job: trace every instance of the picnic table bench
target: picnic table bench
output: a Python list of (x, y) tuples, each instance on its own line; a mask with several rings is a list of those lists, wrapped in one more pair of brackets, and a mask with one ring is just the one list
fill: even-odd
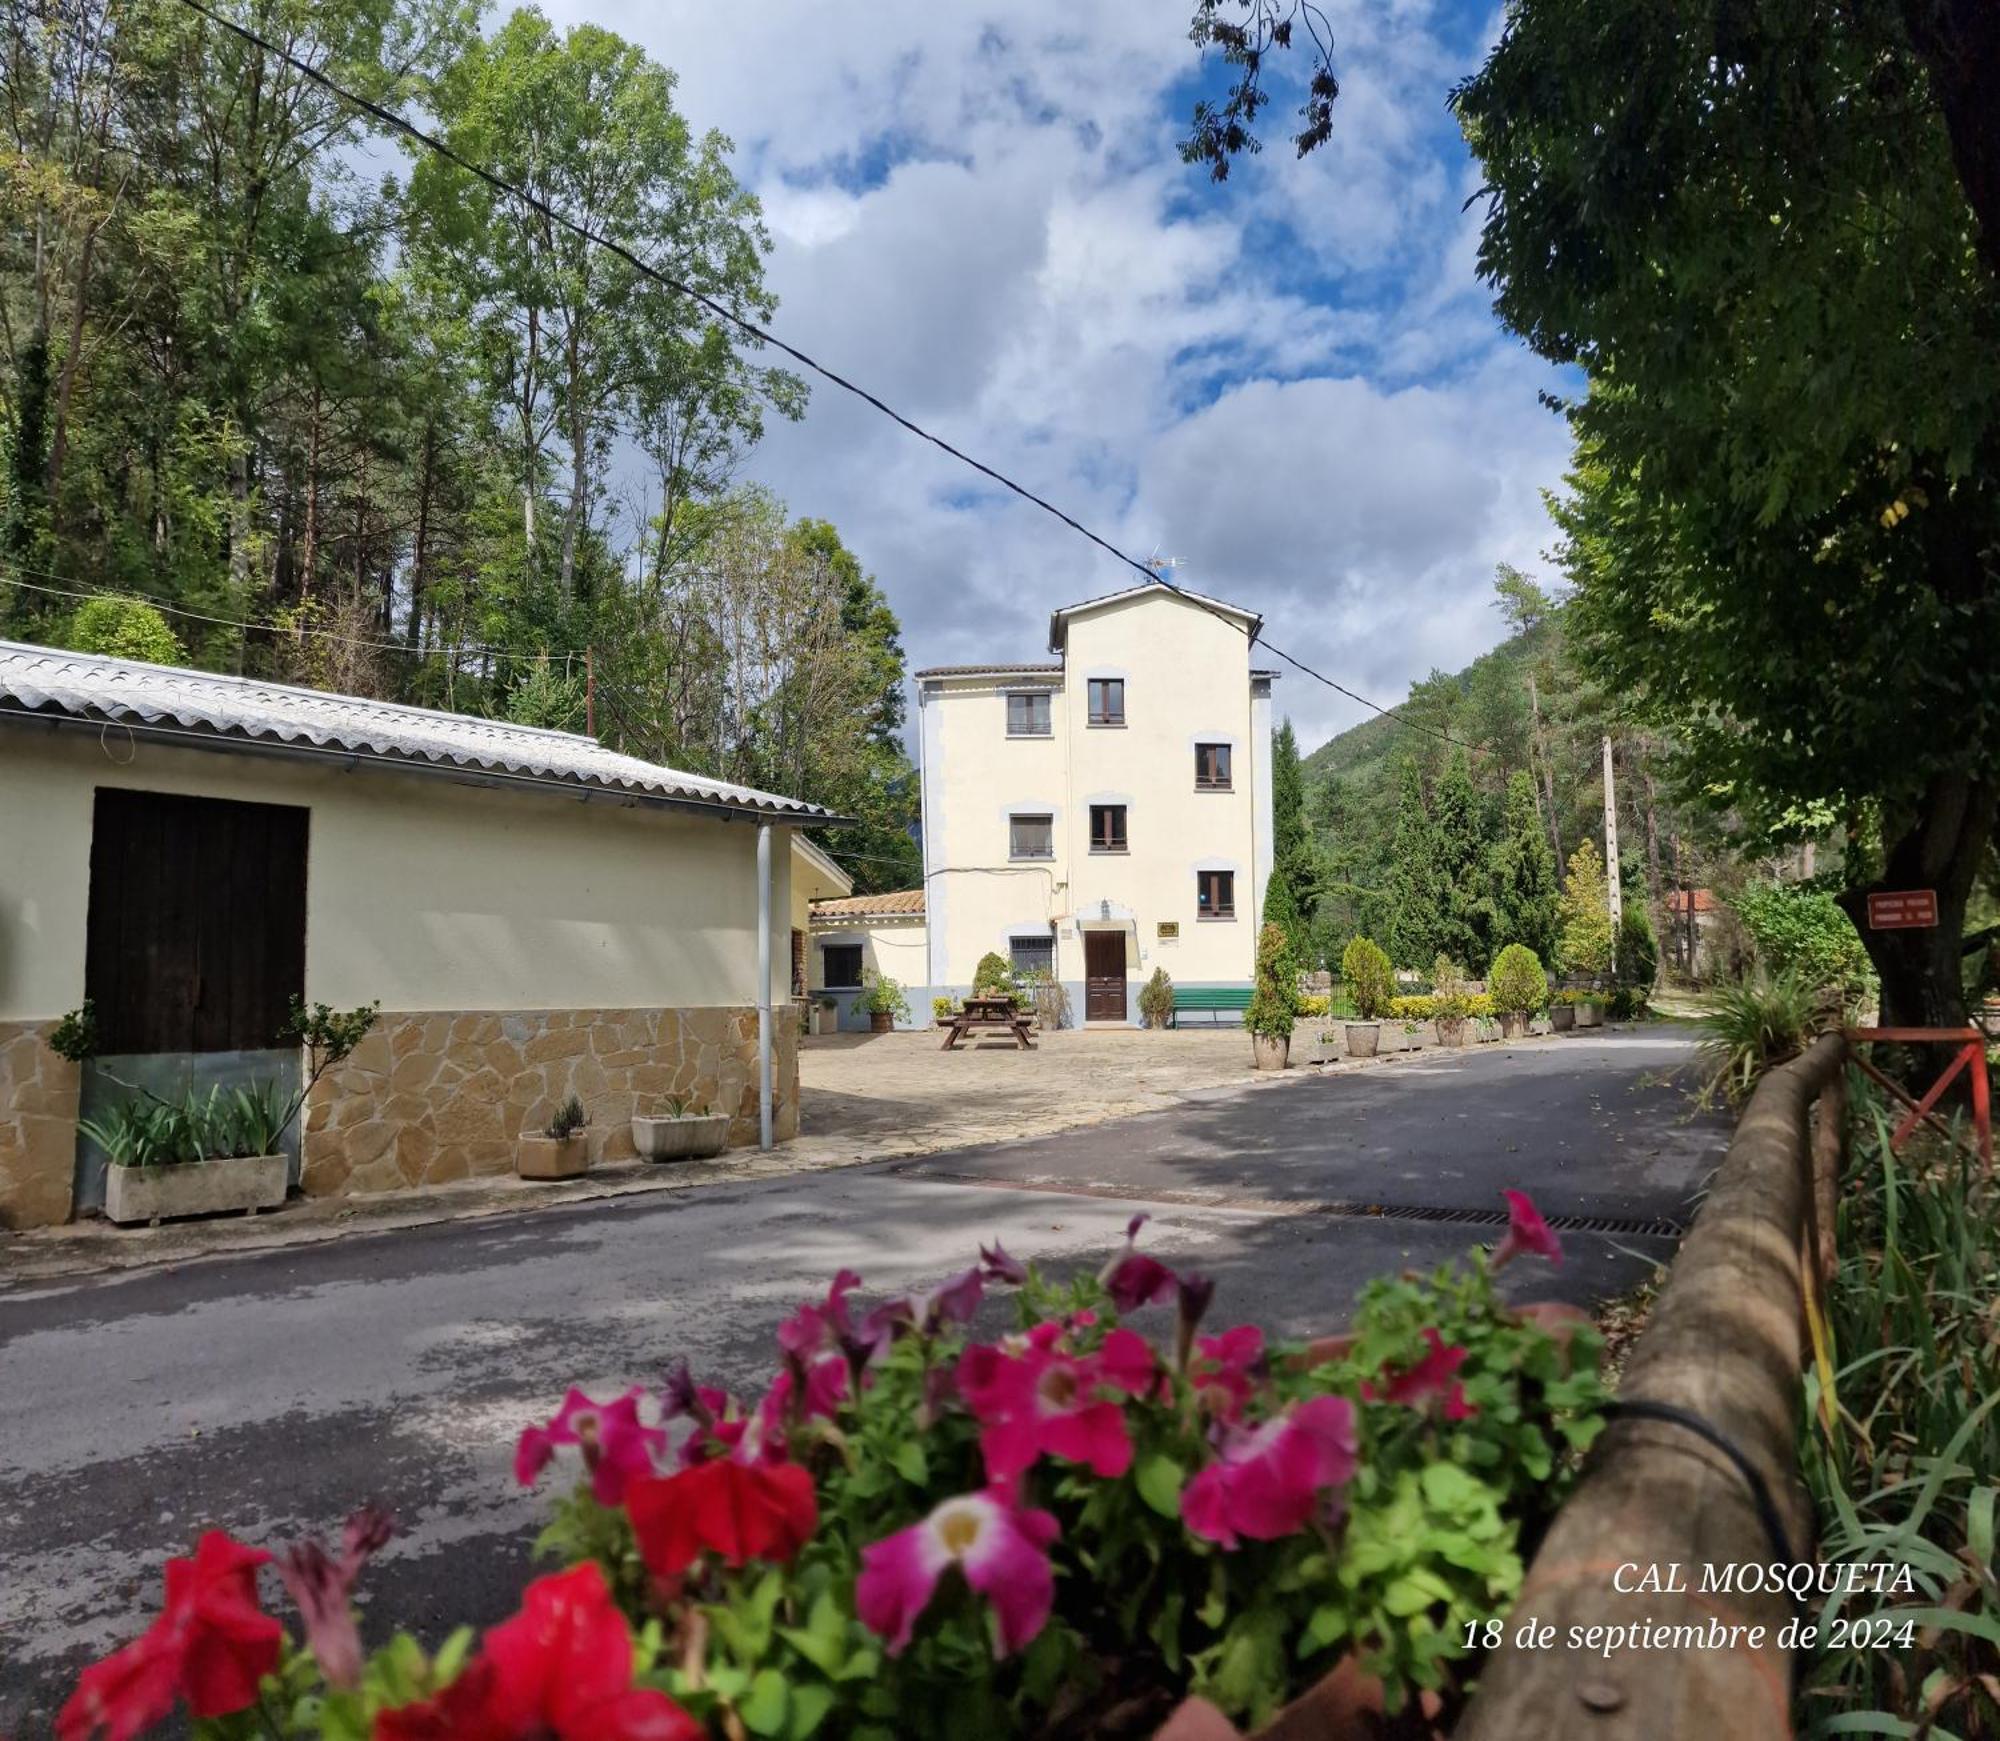
[[(1174, 1005), (1170, 1025), (1178, 1027), (1183, 1012), (1207, 1012), (1213, 1017), (1224, 1011), (1244, 1012), (1252, 998), (1252, 989), (1246, 986), (1226, 987), (1187, 987), (1175, 986), (1174, 991)], [(1210, 1025), (1220, 1025), (1212, 1019)]]
[(967, 997), (960, 1009), (948, 1018), (942, 1050), (953, 1050), (968, 1034), (982, 1032), (1007, 1033), (1021, 1049), (1034, 1049), (1030, 1033), (1033, 1018), (1030, 1013), (1018, 1010), (1011, 997)]

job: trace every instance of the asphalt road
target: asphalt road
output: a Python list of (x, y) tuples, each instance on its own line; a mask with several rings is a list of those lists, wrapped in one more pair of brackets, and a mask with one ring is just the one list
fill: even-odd
[[(544, 1502), (511, 1484), (512, 1441), (574, 1381), (601, 1393), (657, 1377), (681, 1354), (704, 1376), (747, 1389), (769, 1376), (775, 1320), (844, 1264), (861, 1271), (871, 1295), (927, 1284), (964, 1266), (982, 1238), (1053, 1267), (1098, 1263), (1136, 1207), (1154, 1211), (1147, 1248), (1218, 1277), (1217, 1323), (1254, 1318), (1288, 1335), (1336, 1329), (1371, 1275), (1440, 1262), (1491, 1232), (1472, 1224), (1340, 1214), (1338, 1203), (1487, 1211), (1505, 1185), (1526, 1187), (1550, 1215), (1685, 1221), (1726, 1134), (1656, 1079), (1686, 1056), (1687, 1040), (1668, 1029), (1411, 1059), (1016, 1144), (959, 1151), (913, 1163), (386, 1234), (0, 1295), (0, 1735), (43, 1736), (78, 1664), (139, 1629), (158, 1603), (158, 1565), (212, 1523), (270, 1547), (336, 1523), (362, 1499), (386, 1500), (405, 1528), (366, 1581), (371, 1635), (405, 1624), (433, 1643), (455, 1622), (499, 1619), (518, 1590)], [(1523, 1264), (1507, 1272), (1516, 1290), (1586, 1302), (1624, 1288), (1673, 1244), (1656, 1233), (1570, 1231), (1561, 1272)]]

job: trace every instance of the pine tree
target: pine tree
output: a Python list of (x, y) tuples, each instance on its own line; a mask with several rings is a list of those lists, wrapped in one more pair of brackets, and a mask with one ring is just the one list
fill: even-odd
[(1496, 944), (1520, 943), (1545, 962), (1553, 958), (1558, 894), (1555, 863), (1536, 803), (1531, 774), (1521, 769), (1509, 778), (1501, 827), (1489, 855)]
[(1431, 808), (1434, 871), (1436, 886), (1435, 950), (1461, 963), (1483, 964), (1491, 958), (1493, 917), (1487, 872), (1488, 847), (1480, 804), (1472, 786), (1466, 755), (1462, 747), (1453, 753), (1434, 790)]
[(1403, 765), (1389, 879), (1389, 952), (1396, 965), (1407, 968), (1427, 967), (1440, 947), (1436, 838), (1417, 763), (1412, 759)]
[(1304, 779), (1294, 731), (1287, 718), (1272, 736), (1273, 867), (1265, 893), (1264, 920), (1282, 928), (1294, 959), (1302, 964), (1316, 963), (1312, 922), (1318, 903), (1320, 864), (1306, 811)]
[(1611, 967), (1613, 936), (1604, 863), (1594, 842), (1587, 838), (1572, 853), (1559, 904), (1559, 938), (1556, 957), (1563, 972), (1595, 984), (1605, 976)]
[(1304, 779), (1294, 730), (1287, 717), (1272, 738), (1272, 805), (1274, 840), (1274, 862), (1281, 864), (1293, 861), (1308, 843), (1309, 833), (1305, 811)]

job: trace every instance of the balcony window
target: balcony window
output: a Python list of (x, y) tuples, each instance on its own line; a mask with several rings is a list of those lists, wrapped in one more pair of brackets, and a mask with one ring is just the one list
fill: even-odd
[(1125, 725), (1125, 685), (1123, 679), (1090, 679), (1087, 684), (1088, 724), (1096, 727)]
[(1234, 919), (1234, 873), (1227, 871), (1202, 871), (1197, 875), (1198, 917), (1205, 919)]
[(1226, 791), (1232, 789), (1232, 746), (1225, 743), (1200, 743), (1195, 746), (1195, 784), (1198, 791)]
[(1045, 691), (1011, 693), (1007, 695), (1007, 734), (1011, 737), (1045, 737), (1051, 735), (1051, 695)]
[(1010, 857), (1014, 859), (1050, 859), (1054, 857), (1052, 815), (1017, 815), (1010, 818)]
[(1091, 805), (1090, 810), (1090, 850), (1094, 853), (1123, 853), (1128, 850), (1127, 833), (1127, 807), (1122, 805)]

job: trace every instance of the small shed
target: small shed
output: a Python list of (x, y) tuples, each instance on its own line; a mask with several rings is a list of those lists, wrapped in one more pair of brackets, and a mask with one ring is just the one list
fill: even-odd
[(910, 1009), (900, 1026), (927, 1027), (932, 1019), (926, 987), (928, 950), (924, 890), (918, 889), (817, 900), (811, 905), (810, 995), (818, 1005), (831, 1011), (832, 1025), (841, 1030), (865, 1031), (871, 1019), (858, 1005), (865, 988), (881, 979), (894, 980), (910, 999)]
[[(0, 1226), (59, 1222), (100, 1200), (102, 1167), (76, 1125), (110, 1080), (298, 1081), (299, 1055), (283, 1031), (293, 999), (345, 1008), (379, 1002), (380, 1021), (350, 1059), (319, 1082), (297, 1135), (293, 1182), (311, 1195), (419, 1187), (512, 1170), (516, 1142), (572, 1093), (586, 1104), (595, 1154), (630, 1156), (629, 1118), (673, 1095), (731, 1116), (733, 1143), (786, 1139), (797, 1132), (797, 1023), (790, 1016), (795, 954), (787, 946), (796, 830), (840, 821), (822, 807), (620, 755), (588, 737), (246, 679), (0, 641), (0, 1154)], [(78, 1067), (49, 1048), (58, 1021), (89, 1000), (100, 1054)]]

